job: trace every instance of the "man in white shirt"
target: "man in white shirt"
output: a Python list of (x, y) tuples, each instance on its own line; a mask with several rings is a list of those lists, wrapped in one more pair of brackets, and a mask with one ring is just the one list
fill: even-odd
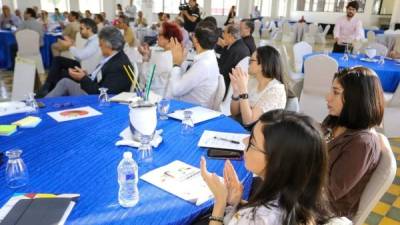
[(355, 16), (359, 7), (359, 3), (356, 1), (350, 1), (346, 7), (346, 11), (347, 15), (342, 17), (337, 20), (335, 25), (334, 32), (334, 36), (335, 42), (333, 52), (341, 52), (341, 53), (345, 52), (346, 46), (350, 46), (353, 41), (361, 40), (364, 39), (364, 31), (361, 19), (355, 18)]
[(126, 7), (125, 11), (125, 15), (128, 17), (130, 22), (134, 22), (134, 20), (136, 17), (137, 8), (136, 7), (133, 3), (133, 0), (130, 0), (130, 4)]
[[(68, 72), (68, 68), (81, 67), (80, 63), (84, 60), (88, 59), (92, 57), (98, 57), (101, 55), (99, 46), (99, 42), (97, 34), (97, 27), (96, 23), (91, 19), (85, 18), (80, 20), (80, 32), (82, 39), (88, 39), (83, 48), (78, 48), (74, 46), (74, 40), (65, 35), (64, 40), (60, 40), (60, 44), (67, 49), (69, 49), (69, 51), (74, 58), (72, 59), (60, 56), (54, 57), (48, 76), (44, 84), (37, 94), (39, 98), (44, 96), (55, 87), (59, 80), (66, 77), (69, 77)], [(93, 71), (87, 71), (90, 73)]]
[(184, 49), (180, 43), (176, 40), (171, 40), (171, 49), (173, 60), (173, 66), (169, 83), (169, 94), (172, 98), (200, 105), (206, 107), (211, 107), (217, 90), (218, 84), (219, 68), (214, 49), (218, 39), (217, 27), (209, 21), (201, 21), (196, 27), (192, 40), (194, 46), (197, 54), (194, 59), (193, 63), (185, 73), (184, 69), (180, 66), (184, 63)]

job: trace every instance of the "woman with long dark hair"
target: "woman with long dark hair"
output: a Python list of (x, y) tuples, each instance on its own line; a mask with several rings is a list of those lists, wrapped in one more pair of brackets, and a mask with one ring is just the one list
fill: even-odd
[(384, 101), (382, 88), (378, 77), (375, 72), (370, 69), (363, 67), (355, 67), (338, 72), (335, 74), (331, 90), (326, 98), (329, 111), (329, 114), (323, 122), (323, 127), (326, 131), (326, 138), (328, 145), (330, 159), (329, 166), (329, 183), (328, 188), (333, 209), (336, 215), (341, 216), (345, 216), (351, 219), (357, 211), (359, 202), (363, 191), (378, 163), (380, 156), (380, 148), (379, 139), (373, 128), (381, 124), (384, 112)]
[(224, 183), (216, 175), (207, 171), (205, 158), (201, 158), (201, 172), (205, 181), (215, 196), (215, 202), (209, 224), (257, 224), (280, 225), (294, 225), (325, 224), (330, 220), (329, 203), (324, 193), (328, 172), (328, 155), (325, 142), (318, 125), (310, 118), (304, 115), (282, 110), (274, 110), (262, 115), (247, 140), (247, 148), (244, 154), (245, 165), (246, 169), (259, 176), (263, 181), (248, 202), (242, 200), (243, 188), (230, 161), (226, 161), (224, 169)]
[(264, 113), (276, 109), (283, 109), (285, 108), (287, 96), (286, 91), (286, 86), (284, 81), (282, 63), (279, 52), (273, 46), (264, 46), (258, 48), (252, 55), (249, 62), (249, 68), (250, 80), (248, 73), (242, 70), (238, 67), (232, 70), (230, 76), (233, 93), (230, 109), (232, 114), (245, 125), (251, 125)]

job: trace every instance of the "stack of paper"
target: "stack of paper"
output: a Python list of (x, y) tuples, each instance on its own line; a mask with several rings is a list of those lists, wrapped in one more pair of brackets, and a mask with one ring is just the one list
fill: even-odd
[(165, 166), (158, 168), (147, 173), (141, 176), (141, 179), (154, 185), (180, 198), (193, 203), (197, 205), (200, 205), (212, 198), (214, 196), (201, 176), (200, 169), (192, 166), (180, 161), (176, 160)]
[(222, 115), (222, 113), (209, 109), (200, 106), (196, 106), (196, 107), (189, 108), (184, 110), (176, 110), (175, 112), (168, 114), (169, 117), (174, 118), (179, 120), (183, 120), (184, 118), (184, 111), (190, 111), (192, 112), (192, 116), (191, 117), (194, 124), (209, 120), (220, 116)]
[(225, 149), (238, 150), (243, 151), (245, 148), (247, 146), (243, 143), (243, 139), (249, 136), (249, 134), (232, 133), (224, 132), (219, 132), (215, 131), (205, 130), (202, 135), (198, 143), (198, 147), (215, 148)]
[(41, 122), (41, 118), (32, 116), (29, 116), (22, 119), (12, 123), (14, 125), (16, 125), (21, 128), (31, 128), (35, 127)]
[(116, 95), (111, 98), (110, 99), (111, 102), (113, 102), (128, 103), (140, 100), (141, 98), (136, 95), (136, 93), (126, 92), (121, 92), (120, 94)]
[(16, 132), (17, 128), (17, 126), (15, 125), (0, 125), (0, 136), (9, 136), (14, 133)]

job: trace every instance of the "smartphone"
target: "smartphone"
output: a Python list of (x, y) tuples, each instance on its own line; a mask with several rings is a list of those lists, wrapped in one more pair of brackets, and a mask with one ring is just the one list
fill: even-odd
[(241, 160), (242, 158), (243, 152), (241, 151), (227, 149), (209, 148), (207, 151), (207, 155), (209, 158), (224, 159)]

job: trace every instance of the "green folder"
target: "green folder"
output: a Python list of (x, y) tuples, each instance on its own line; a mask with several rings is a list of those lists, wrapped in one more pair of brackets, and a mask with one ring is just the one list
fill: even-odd
[(17, 128), (17, 126), (15, 125), (0, 125), (0, 136), (8, 136), (15, 132), (16, 132)]

